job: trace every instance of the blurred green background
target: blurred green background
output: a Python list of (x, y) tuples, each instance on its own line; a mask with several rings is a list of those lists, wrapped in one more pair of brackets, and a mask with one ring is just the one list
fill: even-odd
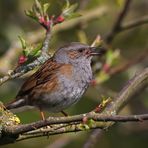
[[(14, 50), (14, 55), (16, 56), (11, 63), (7, 63), (7, 60), (0, 62), (0, 75), (3, 76), (8, 69), (12, 69), (16, 66), (17, 56), (21, 51), (21, 46), (18, 42), (18, 35), (22, 35), (29, 42), (37, 43), (42, 41), (44, 37), (44, 30), (35, 22), (25, 16), (24, 11), (30, 9), (33, 3), (33, 0), (0, 0), (0, 56), (3, 57), (10, 48), (18, 48), (18, 50)], [(92, 10), (105, 8), (105, 12), (100, 16), (91, 19), (87, 22), (83, 22), (70, 28), (58, 31), (53, 37), (51, 43), (51, 51), (66, 43), (74, 41), (85, 41), (90, 45), (98, 34), (103, 38), (110, 32), (113, 24), (119, 12), (122, 8), (125, 1), (123, 0), (70, 0), (71, 3), (78, 3), (78, 11), (81, 11), (84, 16), (90, 13)], [(148, 147), (148, 122), (141, 122), (139, 123), (118, 123), (106, 131), (103, 131), (94, 147), (113, 148), (119, 147), (122, 148), (131, 148)], [(111, 96), (119, 92), (128, 79), (129, 79), (136, 74), (134, 73), (141, 70), (148, 65), (148, 60), (143, 60), (143, 61), (131, 67), (127, 70), (123, 72), (113, 76), (102, 84), (95, 87), (90, 87), (89, 89), (80, 102), (66, 110), (67, 113), (71, 115), (83, 113), (90, 111), (95, 108), (100, 101), (101, 96)], [(148, 48), (148, 25), (147, 24), (119, 33), (115, 38), (111, 44), (112, 49), (121, 49), (121, 53), (122, 61), (127, 62), (133, 59)], [(19, 142), (1, 147), (6, 148), (14, 148), (19, 147), (26, 148), (43, 147), (48, 148), (52, 147), (59, 148), (63, 147), (68, 148), (83, 147), (91, 131), (87, 131), (83, 132), (51, 136), (48, 139), (44, 137)], [(134, 97), (126, 107), (122, 110), (121, 114), (135, 114), (146, 113), (148, 110), (148, 93), (146, 89), (142, 92)], [(12, 80), (0, 86), (0, 100), (5, 103), (10, 101), (17, 93), (21, 85), (26, 78), (27, 77), (22, 77), (15, 80)], [(130, 6), (129, 11), (124, 21), (125, 23), (142, 17), (148, 15), (148, 0), (133, 0)], [(39, 113), (36, 109), (31, 111), (26, 111), (21, 113), (17, 113), (22, 123), (29, 123), (40, 119)], [(64, 4), (64, 0), (45, 0), (42, 2), (48, 2), (51, 4), (49, 13), (57, 15), (60, 13), (61, 8)], [(61, 116), (61, 114), (57, 114), (54, 116)], [(9, 67), (5, 67), (6, 64)]]

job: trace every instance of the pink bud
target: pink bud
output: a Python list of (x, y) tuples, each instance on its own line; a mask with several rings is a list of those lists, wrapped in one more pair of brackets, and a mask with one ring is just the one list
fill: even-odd
[(59, 23), (63, 22), (65, 19), (64, 17), (60, 15), (61, 16), (57, 17), (56, 22)]
[(18, 63), (21, 64), (25, 63), (27, 61), (27, 57), (23, 55), (22, 54), (19, 58)]
[(44, 23), (45, 21), (44, 17), (40, 16), (42, 17), (39, 17), (39, 21), (40, 23)]
[(47, 29), (51, 29), (50, 28), (51, 21), (49, 19), (48, 21), (44, 18), (46, 17), (41, 16), (43, 17), (39, 17), (39, 23), (43, 25), (41, 26), (43, 26)]

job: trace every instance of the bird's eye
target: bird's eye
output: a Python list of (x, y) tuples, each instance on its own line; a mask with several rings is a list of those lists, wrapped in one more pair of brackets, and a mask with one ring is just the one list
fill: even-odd
[(80, 49), (78, 50), (80, 54), (81, 53), (85, 50), (83, 49)]

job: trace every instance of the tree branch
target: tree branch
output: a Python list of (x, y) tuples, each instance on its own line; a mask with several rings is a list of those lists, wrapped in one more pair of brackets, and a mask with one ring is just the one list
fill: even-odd
[[(46, 136), (59, 134), (72, 132), (76, 132), (88, 130), (80, 127), (83, 126), (82, 119), (83, 121), (83, 116), (75, 118), (75, 116), (72, 116), (73, 120), (68, 120), (64, 119), (63, 122), (66, 123), (66, 122), (69, 123), (73, 122), (73, 123), (71, 126), (67, 125), (66, 127), (60, 128), (58, 130), (54, 130), (50, 128), (46, 128), (38, 130), (35, 130), (31, 132), (21, 135), (20, 136), (16, 141), (21, 141), (27, 139), (33, 138)], [(122, 116), (116, 115), (112, 116), (108, 115), (108, 116), (96, 114), (89, 115), (88, 113), (87, 117), (89, 121), (90, 120), (99, 121), (95, 124), (97, 125), (93, 125), (89, 126), (89, 129), (95, 129), (99, 128), (101, 129), (105, 129), (112, 125), (110, 122), (141, 122), (147, 120), (148, 120), (148, 114), (138, 115)], [(49, 120), (43, 121), (41, 122), (45, 125), (51, 125), (58, 124), (56, 123), (62, 124), (62, 122), (60, 122), (62, 118), (66, 118), (64, 117), (59, 117), (59, 121), (55, 123), (51, 121), (51, 123)], [(15, 135), (12, 131), (11, 134)], [(73, 121), (77, 121), (77, 123), (76, 123)], [(8, 130), (7, 133), (8, 135)]]

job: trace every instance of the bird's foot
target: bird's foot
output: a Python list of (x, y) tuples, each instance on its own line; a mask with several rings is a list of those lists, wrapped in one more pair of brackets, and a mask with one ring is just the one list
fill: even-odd
[(66, 113), (67, 112), (62, 111), (60, 112), (66, 117), (70, 116)]

